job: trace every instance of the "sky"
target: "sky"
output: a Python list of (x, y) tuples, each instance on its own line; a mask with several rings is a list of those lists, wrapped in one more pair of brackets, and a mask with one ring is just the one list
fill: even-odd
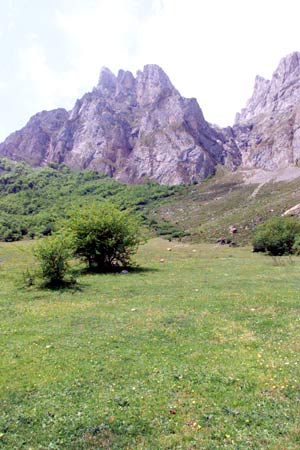
[(157, 64), (161, 66), (180, 93), (186, 97), (196, 97), (205, 117), (209, 122), (223, 126), (233, 125), (236, 112), (240, 111), (252, 93), (256, 74), (270, 78), (278, 65), (281, 58), (294, 51), (300, 51), (300, 0), (39, 0), (0, 0), (1, 11), (0, 20), (0, 142), (10, 133), (24, 126), (31, 116), (39, 111), (62, 107), (70, 110), (77, 99), (94, 87), (97, 83), (101, 67), (109, 67), (116, 75), (119, 69), (129, 70), (134, 73), (146, 64)]

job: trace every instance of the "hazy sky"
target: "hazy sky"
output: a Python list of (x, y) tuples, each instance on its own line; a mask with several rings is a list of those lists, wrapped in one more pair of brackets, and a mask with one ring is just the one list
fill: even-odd
[(71, 108), (76, 99), (91, 89), (97, 82), (101, 67), (106, 66), (116, 73), (121, 68), (135, 72), (146, 64), (154, 62), (163, 68), (182, 95), (197, 98), (207, 120), (224, 126), (232, 124), (236, 112), (242, 108), (251, 94), (256, 73), (270, 79), (281, 58), (290, 52), (300, 50), (300, 0), (39, 0), (0, 0), (0, 53), (1, 57), (0, 76), (0, 140), (4, 139), (9, 133), (22, 127), (35, 112), (60, 106)]

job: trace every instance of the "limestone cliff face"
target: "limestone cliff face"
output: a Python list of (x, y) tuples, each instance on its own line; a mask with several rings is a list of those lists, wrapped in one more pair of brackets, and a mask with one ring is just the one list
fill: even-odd
[(22, 130), (12, 134), (0, 147), (0, 154), (16, 159), (22, 159), (34, 165), (39, 165), (51, 162), (63, 162), (75, 169), (88, 168), (103, 172), (126, 183), (142, 182), (149, 178), (164, 184), (175, 184), (197, 182), (215, 173), (216, 164), (226, 164), (233, 168), (239, 164), (241, 157), (229, 131), (215, 129), (206, 122), (196, 100), (182, 98), (161, 68), (155, 65), (148, 65), (135, 77), (129, 72), (119, 71), (117, 78), (109, 69), (102, 69), (98, 84), (92, 92), (83, 96), (69, 113), (61, 109), (48, 112), (43, 112), (34, 116)]
[(56, 144), (56, 137), (58, 133), (64, 125), (68, 118), (68, 112), (63, 109), (58, 109), (51, 111), (43, 111), (33, 116), (24, 128), (11, 134), (0, 147), (0, 155), (5, 156), (14, 160), (18, 161), (22, 160), (32, 165), (37, 166), (48, 160), (48, 155)]
[(116, 77), (109, 69), (102, 69), (97, 86), (78, 101), (70, 112), (60, 109), (48, 112), (44, 111), (32, 117), (25, 127), (9, 136), (0, 146), (0, 154), (16, 160), (23, 160), (36, 166), (54, 162), (63, 162), (75, 169), (88, 168), (103, 172), (125, 183), (139, 183), (151, 178), (163, 184), (177, 184), (198, 182), (215, 173), (217, 164), (225, 165), (233, 170), (240, 166), (244, 168), (256, 168), (274, 171), (300, 165), (300, 53), (295, 52), (282, 59), (271, 80), (256, 77), (253, 95), (236, 119), (234, 126), (223, 129), (212, 126), (206, 122), (196, 100), (183, 98), (175, 88), (161, 68), (155, 65), (148, 65), (134, 77), (130, 72), (121, 70)]
[(242, 165), (246, 167), (256, 167), (272, 171), (292, 165), (299, 165), (300, 161), (300, 53), (296, 52), (289, 55), (281, 60), (270, 81), (258, 76), (255, 81), (254, 92), (247, 105), (236, 118), (236, 122), (233, 128), (235, 141), (242, 155)]

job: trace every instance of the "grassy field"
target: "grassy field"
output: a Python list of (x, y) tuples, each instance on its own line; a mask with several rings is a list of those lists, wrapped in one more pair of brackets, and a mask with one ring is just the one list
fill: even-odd
[(232, 248), (164, 241), (155, 239), (141, 248), (136, 258), (140, 268), (128, 274), (94, 275), (80, 277), (77, 290), (53, 291), (22, 287), (22, 273), (32, 265), (31, 242), (0, 244), (1, 370), (0, 449), (48, 450), (119, 449), (141, 450), (186, 449), (300, 449), (300, 360), (300, 303), (299, 282), (300, 258), (276, 258), (251, 253), (250, 248)]

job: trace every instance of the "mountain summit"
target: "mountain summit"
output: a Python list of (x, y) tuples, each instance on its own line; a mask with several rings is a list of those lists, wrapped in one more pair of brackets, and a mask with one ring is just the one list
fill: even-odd
[(242, 155), (243, 166), (260, 168), (270, 170), (276, 170), (291, 165), (300, 165), (300, 158), (300, 52), (295, 52), (282, 59), (274, 73), (271, 80), (266, 80), (260, 76), (256, 77), (253, 94), (246, 106), (236, 118), (234, 129), (235, 138)]
[(163, 184), (174, 184), (198, 182), (215, 173), (216, 164), (238, 165), (239, 161), (238, 150), (226, 144), (231, 138), (225, 133), (218, 131), (206, 122), (196, 100), (182, 98), (162, 69), (156, 65), (147, 65), (134, 77), (131, 72), (120, 70), (116, 77), (108, 68), (102, 68), (97, 86), (78, 101), (69, 113), (62, 109), (40, 113), (33, 117), (23, 129), (10, 135), (0, 147), (0, 154), (16, 160), (23, 160), (36, 166), (54, 162), (63, 162), (75, 169), (83, 169), (88, 168), (103, 172), (126, 183), (136, 183), (148, 179), (154, 179)]
[(198, 182), (215, 173), (217, 165), (224, 165), (234, 170), (240, 166), (244, 169), (255, 168), (270, 172), (300, 165), (300, 53), (296, 52), (282, 58), (270, 81), (257, 75), (255, 82), (254, 91), (245, 108), (237, 115), (234, 126), (223, 129), (213, 126), (206, 121), (196, 99), (183, 98), (160, 67), (156, 65), (146, 65), (142, 71), (138, 71), (136, 77), (129, 71), (120, 70), (116, 77), (108, 68), (102, 68), (97, 86), (76, 102), (72, 110), (68, 112), (62, 108), (51, 111), (44, 111), (33, 116), (24, 128), (10, 135), (0, 146), (0, 155), (16, 160), (23, 160), (34, 166), (44, 165), (51, 162), (64, 163), (75, 169), (90, 169), (102, 172), (125, 183), (139, 183), (151, 178), (162, 184), (177, 184)]

